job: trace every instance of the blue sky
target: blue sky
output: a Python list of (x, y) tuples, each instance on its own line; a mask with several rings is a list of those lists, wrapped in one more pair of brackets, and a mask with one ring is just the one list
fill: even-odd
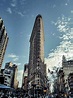
[[(50, 69), (54, 66), (61, 66), (61, 58), (63, 54), (68, 58), (66, 59), (73, 59), (73, 23), (73, 0), (0, 0), (0, 15), (4, 21), (4, 25), (6, 26), (6, 30), (9, 37), (9, 40), (5, 55), (4, 60), (2, 67), (4, 67), (6, 62), (12, 61), (12, 62), (17, 64), (18, 66), (18, 74), (21, 74), (18, 78), (19, 80), (21, 77), (22, 73), (23, 69), (25, 63), (28, 63), (29, 59), (29, 44), (30, 46), (29, 39), (31, 34), (35, 19), (38, 14), (41, 14), (43, 18), (44, 25), (45, 43), (45, 63), (47, 64), (47, 68), (51, 68)], [(20, 83), (21, 85), (21, 80)]]

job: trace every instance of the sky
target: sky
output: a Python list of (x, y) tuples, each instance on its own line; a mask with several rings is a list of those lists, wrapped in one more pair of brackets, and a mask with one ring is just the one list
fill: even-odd
[(62, 56), (65, 55), (67, 59), (73, 59), (73, 0), (0, 0), (0, 18), (1, 16), (4, 21), (4, 24), (6, 28), (7, 33), (9, 37), (9, 39), (5, 55), (3, 63), (2, 68), (4, 68), (5, 64), (6, 63), (11, 61), (12, 62), (18, 65), (18, 75), (19, 85), (21, 86), (22, 75), (23, 71), (24, 65), (25, 64), (29, 62), (29, 53), (30, 41), (29, 43), (30, 36), (32, 32), (33, 27), (35, 19), (38, 14), (41, 14), (43, 19), (44, 27), (45, 45), (44, 58), (45, 62), (47, 65), (47, 69), (52, 69), (54, 66), (59, 67), (61, 66), (62, 60)]

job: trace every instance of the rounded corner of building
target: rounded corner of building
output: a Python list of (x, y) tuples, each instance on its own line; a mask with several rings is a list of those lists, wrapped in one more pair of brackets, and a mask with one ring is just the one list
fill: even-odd
[(40, 17), (41, 19), (42, 17), (42, 15), (40, 14), (38, 14), (36, 18)]

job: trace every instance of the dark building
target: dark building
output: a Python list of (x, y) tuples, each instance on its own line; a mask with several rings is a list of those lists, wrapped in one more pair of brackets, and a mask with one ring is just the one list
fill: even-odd
[(1, 69), (2, 64), (4, 57), (4, 56), (6, 49), (9, 37), (8, 39), (8, 37), (6, 31), (6, 29), (3, 22), (2, 18), (0, 18), (0, 69)]
[(3, 73), (4, 77), (4, 84), (8, 86), (12, 87), (16, 89), (18, 87), (17, 74), (18, 69), (16, 65), (11, 62), (9, 62), (5, 64), (5, 69)]
[(3, 73), (4, 69), (1, 69), (0, 80), (0, 84), (4, 84), (4, 78)]
[(60, 68), (58, 72), (57, 73), (57, 87), (56, 92), (57, 90), (57, 94), (62, 94), (62, 96), (65, 92), (65, 84), (64, 75), (63, 68)]
[(22, 87), (25, 91), (26, 93), (28, 89), (28, 64), (25, 64), (24, 67), (23, 78), (22, 83)]
[(44, 88), (46, 85), (46, 65), (44, 63), (44, 30), (42, 16), (40, 15), (38, 15), (35, 20), (35, 21), (32, 32), (30, 39), (30, 50), (29, 59), (29, 63), (28, 78), (28, 89), (31, 89), (35, 87), (35, 89), (44, 89)]

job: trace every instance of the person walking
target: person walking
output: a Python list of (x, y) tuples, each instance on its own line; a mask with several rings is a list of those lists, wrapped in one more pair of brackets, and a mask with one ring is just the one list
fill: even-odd
[(51, 98), (51, 95), (49, 93), (48, 98)]
[(56, 98), (60, 98), (57, 94)]

